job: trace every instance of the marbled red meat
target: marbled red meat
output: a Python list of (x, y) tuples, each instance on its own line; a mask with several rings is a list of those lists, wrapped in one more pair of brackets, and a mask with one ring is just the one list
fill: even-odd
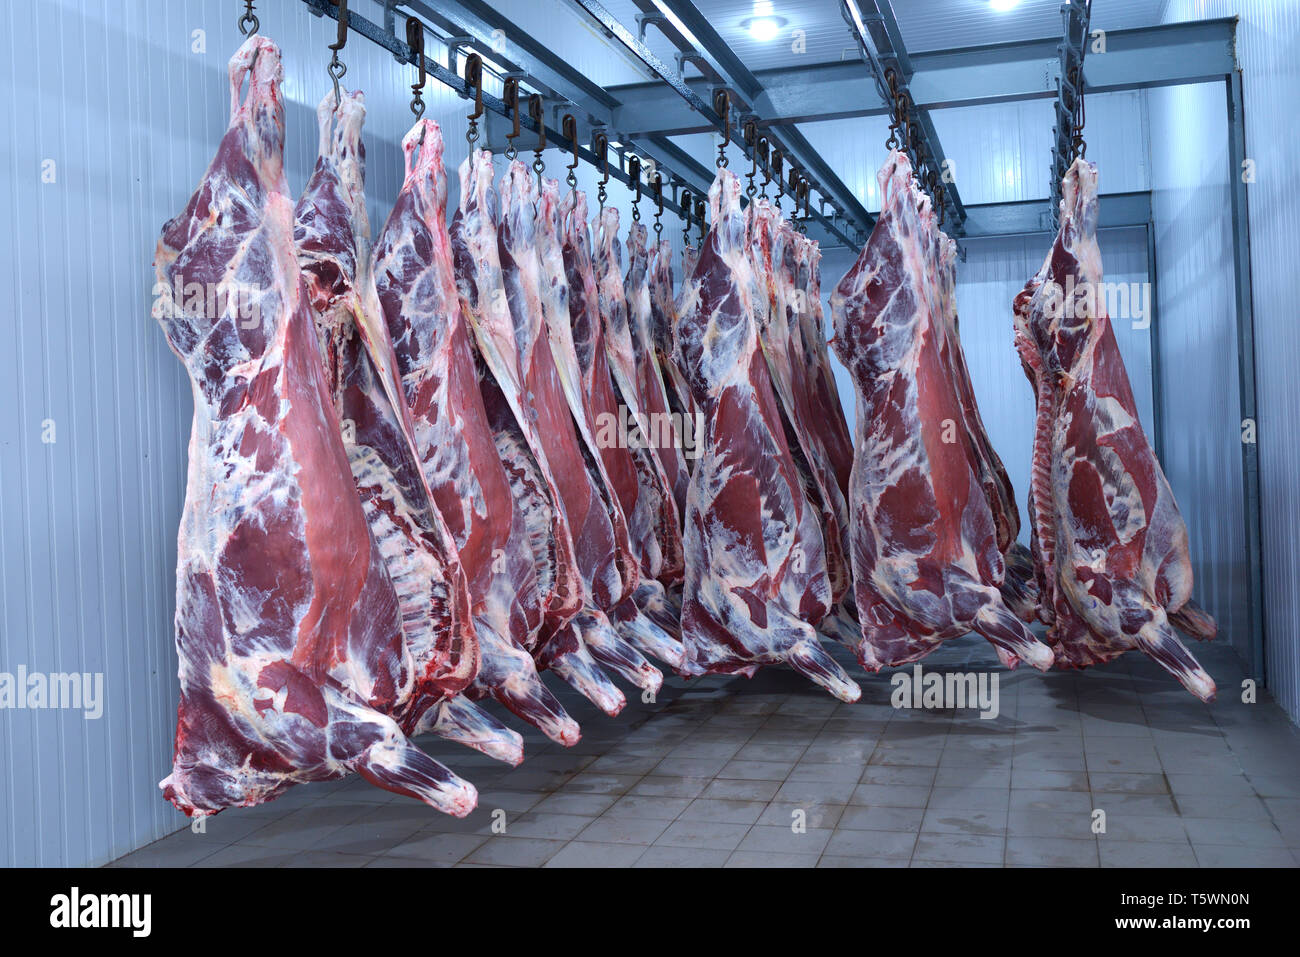
[(850, 538), (855, 597), (862, 636), (857, 657), (870, 672), (920, 659), (944, 641), (974, 630), (1005, 652), (1045, 670), (1053, 656), (1004, 605), (999, 591), (1005, 571), (992, 512), (967, 449), (963, 412), (945, 355), (945, 319), (940, 291), (939, 233), (928, 199), (919, 193), (907, 156), (893, 150), (879, 174), (883, 208), (863, 253), (832, 294), (836, 352), (852, 376), (857, 396), (855, 459), (850, 484)]
[(713, 225), (703, 245), (686, 307), (677, 324), (676, 357), (704, 419), (701, 453), (691, 477), (687, 503), (682, 628), (689, 673), (753, 673), (759, 665), (787, 663), (846, 702), (858, 699), (861, 690), (823, 648), (812, 623), (821, 621), (831, 608), (819, 514), (807, 505), (786, 437), (754, 315), (755, 282), (749, 261), (738, 179), (725, 168), (719, 171), (710, 192)]
[[(293, 208), (283, 170), (284, 117), (279, 49), (254, 34), (230, 60), (231, 122), (214, 159), (184, 211), (165, 225), (154, 258), (161, 294), (156, 315), (192, 379), (194, 406), (186, 497), (178, 544), (176, 629), (181, 691), (173, 771), (162, 783), (165, 796), (186, 813), (201, 815), (274, 799), (293, 783), (334, 778), (355, 770), (380, 787), (415, 797), (452, 814), (465, 815), (476, 805), (476, 790), (413, 746), (395, 719), (418, 690), (420, 677), (402, 628), (402, 608), (366, 521), (327, 386), (305, 282), (299, 270), (293, 239)], [(172, 289), (227, 289), (235, 294), (216, 315), (169, 295)]]
[(479, 673), (468, 692), (474, 698), (490, 695), (557, 741), (571, 745), (579, 739), (579, 728), (541, 681), (529, 652), (542, 626), (545, 605), (538, 583), (524, 515), (516, 506), (479, 388), (470, 334), (458, 300), (445, 214), (447, 192), (441, 132), (435, 123), (421, 119), (403, 139), (406, 167), (404, 183), (374, 250), (374, 276), (383, 316), (392, 340), (427, 484), (456, 544), (468, 581), (482, 657)]
[(420, 692), (400, 721), (408, 734), (429, 729), (515, 765), (522, 760), (522, 738), (460, 695), (478, 673), (479, 651), (468, 584), (455, 543), (424, 479), (411, 416), (371, 273), (370, 230), (364, 195), (363, 98), (359, 91), (337, 99), (331, 90), (318, 108), (321, 137), (319, 160), (296, 207), (295, 242), (312, 305), (325, 362), (327, 385), (337, 412), (356, 487), (373, 535), (395, 586), (402, 611), (403, 627), (420, 675)]
[(1044, 588), (1041, 600), (1058, 665), (1078, 668), (1104, 662), (1134, 648), (1148, 654), (1201, 700), (1214, 700), (1216, 685), (1173, 633), (1176, 626), (1203, 640), (1215, 636), (1214, 621), (1190, 601), (1193, 580), (1187, 533), (1168, 483), (1139, 422), (1131, 387), (1105, 306), (1102, 266), (1095, 233), (1098, 219), (1097, 167), (1081, 158), (1075, 160), (1062, 183), (1060, 230), (1042, 268), (1015, 300), (1016, 344), (1036, 395), (1036, 424), (1031, 475), (1032, 517)]

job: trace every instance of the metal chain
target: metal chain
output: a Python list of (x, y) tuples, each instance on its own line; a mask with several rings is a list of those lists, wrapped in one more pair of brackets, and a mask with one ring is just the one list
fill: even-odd
[(1079, 67), (1074, 67), (1071, 77), (1075, 92), (1075, 101), (1073, 113), (1071, 144), (1071, 160), (1086, 157), (1086, 143), (1083, 137), (1083, 130), (1086, 120), (1086, 114), (1084, 101), (1083, 81)]

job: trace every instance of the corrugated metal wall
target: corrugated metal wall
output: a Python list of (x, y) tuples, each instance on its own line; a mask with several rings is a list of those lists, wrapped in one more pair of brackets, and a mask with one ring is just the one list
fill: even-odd
[[(1247, 154), (1254, 161), (1257, 179), (1249, 188), (1262, 513), (1267, 675), (1272, 692), (1294, 720), (1300, 721), (1300, 567), (1295, 530), (1300, 524), (1300, 448), (1293, 439), (1300, 413), (1296, 371), (1300, 366), (1300, 335), (1295, 316), (1295, 250), (1300, 247), (1300, 227), (1295, 216), (1294, 173), (1300, 138), (1292, 113), (1300, 87), (1300, 0), (1170, 0), (1164, 13), (1167, 21), (1239, 15), (1238, 52), (1244, 83)], [(1178, 322), (1188, 327), (1188, 336), (1172, 339), (1170, 368), (1184, 374), (1189, 388), (1209, 382), (1227, 410), (1208, 402), (1204, 391), (1169, 409), (1171, 430), (1176, 414), (1189, 435), (1206, 433), (1188, 461), (1174, 463), (1204, 479), (1205, 509), (1236, 510), (1240, 485), (1239, 417), (1236, 413), (1235, 343), (1231, 337), (1234, 315), (1230, 248), (1224, 234), (1227, 212), (1226, 134), (1222, 125), (1225, 95), (1220, 84), (1210, 92), (1152, 91), (1153, 145), (1162, 242), (1158, 251), (1163, 301), (1166, 272), (1182, 295), (1172, 306)], [(1219, 565), (1231, 556), (1234, 539), (1229, 528), (1203, 523), (1203, 532), (1215, 537), (1201, 561)], [(1202, 570), (1216, 580), (1216, 589), (1240, 589), (1236, 569)]]
[[(241, 4), (206, 0), (40, 0), (4, 5), (3, 128), (4, 223), (0, 253), (7, 272), (0, 401), (8, 412), (0, 425), (0, 672), (103, 672), (105, 711), (98, 721), (74, 711), (0, 710), (0, 865), (78, 865), (105, 862), (182, 825), (184, 819), (163, 801), (155, 784), (169, 771), (176, 702), (176, 664), (172, 633), (176, 529), (182, 503), (191, 403), (187, 377), (151, 316), (152, 256), (161, 224), (183, 208), (215, 151), (230, 115), (226, 62), (241, 40), (235, 26)], [(312, 16), (298, 0), (260, 0), (261, 31), (284, 49), (288, 179), (292, 190), (301, 189), (316, 159), (315, 105), (329, 88), (324, 69), (335, 24)], [(347, 85), (367, 92), (368, 191), (373, 230), (382, 224), (402, 179), (401, 137), (410, 126), (408, 74), (377, 46), (354, 36), (343, 51)], [(465, 103), (431, 80), (426, 115), (443, 124), (452, 168), (465, 157)], [(378, 23), (383, 9), (373, 0), (354, 0), (354, 10)], [(558, 154), (551, 151), (547, 163), (561, 173)], [(612, 202), (626, 194), (612, 183)]]

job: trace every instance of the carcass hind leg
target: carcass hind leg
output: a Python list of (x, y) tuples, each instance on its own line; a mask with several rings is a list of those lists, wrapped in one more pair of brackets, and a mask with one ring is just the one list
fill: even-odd
[(768, 605), (768, 614), (771, 628), (789, 631), (792, 639), (785, 654), (785, 660), (790, 666), (822, 687), (839, 700), (851, 703), (857, 701), (861, 695), (861, 689), (821, 645), (816, 632), (811, 626), (793, 616), (782, 607), (773, 603)]
[(513, 766), (520, 764), (523, 759), (522, 736), (500, 722), (492, 715), (476, 706), (468, 698), (458, 695), (440, 702), (435, 707), (426, 712), (416, 730), (416, 734), (430, 732), (444, 738), (477, 750), (484, 754)]
[(663, 674), (647, 661), (638, 650), (620, 636), (604, 613), (594, 609), (585, 609), (575, 619), (584, 644), (597, 661), (634, 685), (653, 694), (657, 693), (662, 684)]
[(1191, 655), (1174, 634), (1162, 609), (1155, 607), (1152, 619), (1142, 626), (1137, 635), (1138, 647), (1178, 679), (1186, 689), (1207, 703), (1215, 700), (1217, 690), (1214, 681)]
[(1055, 659), (1050, 648), (1036, 640), (1023, 623), (1003, 605), (995, 590), (991, 590), (992, 599), (984, 604), (976, 616), (973, 628), (996, 647), (1042, 671), (1050, 669)]
[(482, 659), (479, 673), (475, 680), (476, 690), (494, 697), (517, 716), (537, 727), (551, 739), (566, 746), (572, 746), (581, 739), (579, 726), (541, 680), (532, 657), (516, 644), (499, 635), (481, 620), (476, 620)]
[(546, 648), (538, 663), (551, 669), (563, 680), (577, 690), (608, 715), (616, 716), (627, 703), (623, 694), (594, 660), (583, 642), (576, 624), (571, 620), (561, 627), (560, 631), (549, 639)]

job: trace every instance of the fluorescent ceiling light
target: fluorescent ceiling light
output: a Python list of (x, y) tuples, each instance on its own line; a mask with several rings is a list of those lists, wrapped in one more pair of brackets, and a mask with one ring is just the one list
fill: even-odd
[(1020, 0), (990, 0), (990, 5), (992, 9), (998, 12), (1007, 12), (1019, 6)]

